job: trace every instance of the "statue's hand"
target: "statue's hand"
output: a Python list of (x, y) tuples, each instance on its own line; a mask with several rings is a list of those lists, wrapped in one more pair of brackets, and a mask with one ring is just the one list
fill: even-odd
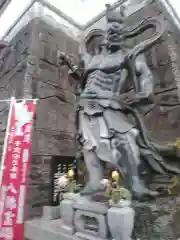
[(144, 92), (140, 92), (136, 94), (136, 99), (139, 100), (146, 99), (148, 97), (146, 93)]
[(77, 87), (75, 93), (76, 96), (80, 96), (82, 92), (81, 88), (79, 87)]
[(58, 60), (59, 65), (67, 65), (68, 60), (66, 54), (63, 52), (59, 52), (59, 57), (58, 58), (59, 62)]
[(65, 66), (65, 65), (69, 67), (69, 69), (72, 69), (73, 66), (71, 58), (63, 52), (58, 52), (58, 64), (61, 66)]
[(140, 92), (136, 94), (135, 98), (137, 102), (144, 102), (153, 103), (154, 101), (153, 95), (151, 93), (150, 95), (145, 92)]

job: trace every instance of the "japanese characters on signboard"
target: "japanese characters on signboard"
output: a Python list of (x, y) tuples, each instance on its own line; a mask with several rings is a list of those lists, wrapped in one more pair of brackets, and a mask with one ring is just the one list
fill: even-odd
[(0, 190), (0, 240), (24, 240), (24, 209), (26, 198), (27, 186), (27, 182), (30, 165), (31, 147), (31, 141), (33, 118), (35, 111), (36, 105), (36, 101), (26, 102), (26, 101), (18, 103), (14, 100), (11, 105), (9, 128), (7, 131), (8, 136), (7, 141), (4, 158), (4, 165), (1, 185)]

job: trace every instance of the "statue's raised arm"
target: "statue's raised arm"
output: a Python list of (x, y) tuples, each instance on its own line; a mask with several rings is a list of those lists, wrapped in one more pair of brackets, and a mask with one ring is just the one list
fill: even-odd
[(139, 54), (135, 60), (135, 68), (137, 80), (139, 84), (138, 85), (138, 90), (136, 93), (136, 99), (139, 100), (151, 100), (153, 99), (154, 91), (154, 79), (153, 75), (146, 62), (146, 60), (143, 54), (140, 55)]
[(79, 61), (77, 65), (73, 64), (71, 58), (68, 54), (66, 54), (63, 52), (59, 52), (58, 55), (59, 55), (58, 58), (58, 62), (60, 66), (64, 66), (64, 65), (68, 67), (69, 69), (69, 73), (75, 80), (80, 81), (80, 80), (83, 76), (84, 71), (83, 66), (83, 61)]

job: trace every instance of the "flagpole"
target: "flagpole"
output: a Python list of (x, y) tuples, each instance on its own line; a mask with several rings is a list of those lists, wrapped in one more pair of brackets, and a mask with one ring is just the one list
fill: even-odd
[(3, 152), (1, 160), (0, 175), (0, 187), (1, 187), (3, 176), (4, 165), (6, 154), (7, 144), (9, 133), (10, 123), (12, 111), (12, 107), (15, 100), (15, 99), (13, 96), (10, 101), (10, 107), (8, 117), (6, 132), (4, 140)]

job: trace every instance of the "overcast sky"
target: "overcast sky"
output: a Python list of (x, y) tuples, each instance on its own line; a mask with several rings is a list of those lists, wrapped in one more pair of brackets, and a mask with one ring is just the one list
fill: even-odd
[[(49, 0), (50, 3), (61, 10), (62, 11), (73, 18), (76, 22), (83, 25), (85, 24), (91, 19), (95, 16), (99, 14), (104, 9), (104, 5), (107, 3), (112, 3), (117, 1), (114, 0)], [(32, 0), (12, 0), (11, 4), (8, 6), (4, 13), (0, 18), (0, 38), (2, 38), (6, 32), (16, 19), (20, 16), (23, 11)], [(180, 15), (180, 0), (169, 0), (179, 15)]]

